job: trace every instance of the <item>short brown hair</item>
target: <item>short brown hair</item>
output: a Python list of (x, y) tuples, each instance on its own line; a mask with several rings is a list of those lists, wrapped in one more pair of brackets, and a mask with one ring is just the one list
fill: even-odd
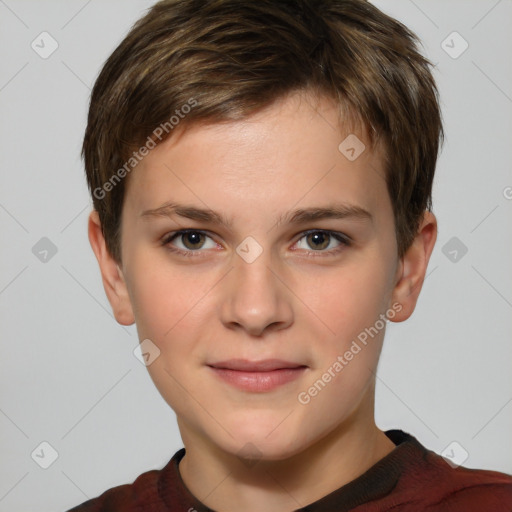
[[(180, 113), (180, 128), (199, 122), (219, 122), (244, 119), (294, 91), (311, 91), (333, 98), (345, 115), (345, 121), (353, 121), (365, 129), (372, 147), (378, 139), (383, 141), (386, 157), (386, 183), (393, 207), (399, 257), (403, 255), (414, 239), (424, 211), (431, 208), (431, 192), (439, 145), (444, 138), (437, 90), (430, 68), (432, 64), (418, 52), (418, 38), (403, 25), (364, 0), (162, 0), (155, 5), (134, 26), (104, 65), (93, 88), (82, 153), (94, 208), (98, 211), (108, 250), (117, 262), (121, 262), (120, 231), (126, 176), (136, 163), (134, 150), (157, 143), (172, 135), (172, 116)], [(156, 129), (160, 126), (168, 127), (163, 137)]]

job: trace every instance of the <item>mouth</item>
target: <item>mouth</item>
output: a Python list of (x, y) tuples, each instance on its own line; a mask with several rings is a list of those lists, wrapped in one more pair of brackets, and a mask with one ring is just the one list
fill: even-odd
[(220, 379), (235, 387), (244, 391), (255, 392), (267, 392), (298, 379), (305, 371), (309, 367), (298, 363), (275, 359), (271, 359), (259, 361), (251, 361), (240, 359), (229, 360), (213, 363), (207, 365), (215, 374)]

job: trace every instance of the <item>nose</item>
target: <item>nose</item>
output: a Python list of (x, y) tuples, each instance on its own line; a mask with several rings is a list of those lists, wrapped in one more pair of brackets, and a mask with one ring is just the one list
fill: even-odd
[(225, 279), (221, 309), (221, 319), (226, 328), (242, 330), (253, 336), (262, 336), (265, 332), (283, 329), (291, 325), (293, 321), (292, 295), (290, 291), (285, 285), (284, 280), (275, 269), (271, 268), (271, 263), (263, 253), (256, 261), (248, 263), (236, 255), (233, 269)]

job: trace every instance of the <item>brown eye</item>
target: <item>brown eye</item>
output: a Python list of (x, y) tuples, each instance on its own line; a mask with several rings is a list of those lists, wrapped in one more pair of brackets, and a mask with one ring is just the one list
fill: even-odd
[(204, 234), (196, 231), (192, 231), (183, 233), (180, 237), (183, 244), (186, 248), (191, 250), (203, 248), (202, 247), (204, 244), (206, 238)]
[(181, 254), (185, 254), (190, 255), (195, 254), (204, 253), (206, 249), (214, 249), (218, 248), (218, 244), (209, 236), (204, 232), (196, 230), (182, 230), (170, 234), (163, 238), (162, 245)]
[(309, 254), (320, 253), (317, 255), (332, 255), (351, 246), (351, 239), (342, 233), (322, 230), (311, 230), (302, 234), (304, 235), (296, 242), (296, 248), (311, 253)]
[(327, 233), (318, 231), (320, 232), (315, 232), (309, 233), (306, 237), (307, 242), (310, 248), (314, 250), (322, 250), (329, 246), (331, 240), (331, 236)]

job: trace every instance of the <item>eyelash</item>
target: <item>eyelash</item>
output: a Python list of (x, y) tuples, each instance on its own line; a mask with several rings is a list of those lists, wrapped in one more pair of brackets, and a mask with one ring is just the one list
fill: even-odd
[[(333, 255), (351, 246), (352, 242), (349, 237), (341, 233), (333, 231), (318, 229), (312, 229), (302, 233), (299, 239), (294, 243), (297, 243), (309, 234), (316, 233), (320, 233), (327, 234), (342, 244), (334, 249), (326, 251), (305, 251), (308, 256), (317, 257), (321, 257), (325, 255)], [(162, 240), (162, 246), (165, 246), (171, 252), (187, 257), (201, 257), (200, 253), (205, 252), (200, 249), (196, 250), (189, 250), (185, 251), (172, 246), (170, 243), (178, 237), (191, 233), (199, 233), (209, 238), (213, 238), (205, 232), (201, 230), (190, 229), (186, 229), (167, 234)]]

